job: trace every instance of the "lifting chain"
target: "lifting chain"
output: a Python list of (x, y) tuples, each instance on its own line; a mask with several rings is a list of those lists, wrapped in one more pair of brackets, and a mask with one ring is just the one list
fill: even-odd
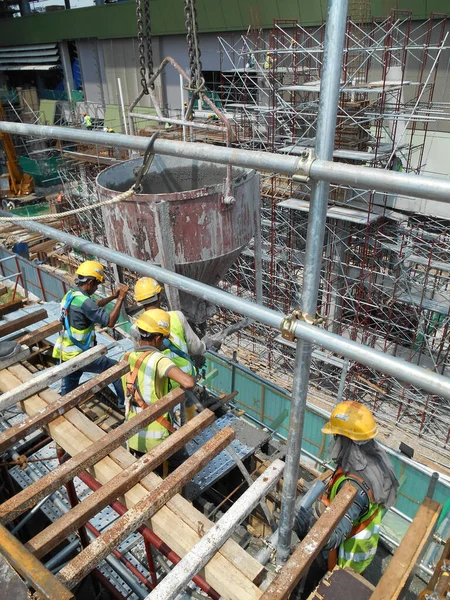
[(205, 82), (202, 76), (202, 72), (201, 53), (198, 32), (197, 15), (196, 11), (195, 0), (185, 0), (185, 6), (184, 10), (185, 14), (185, 23), (187, 31), (187, 36), (188, 50), (190, 65), (190, 75), (191, 79), (190, 83), (191, 91), (194, 96), (199, 95), (204, 88)]
[[(150, 9), (150, 0), (136, 0), (137, 31), (139, 55), (139, 69), (141, 86), (144, 94), (148, 95), (149, 93), (147, 81), (147, 69), (148, 71), (149, 80), (153, 75), (153, 64), (152, 43), (151, 32)], [(145, 19), (145, 29), (144, 26), (144, 17)]]
[(313, 317), (301, 309), (300, 308), (296, 308), (288, 315), (281, 321), (280, 328), (282, 337), (290, 341), (295, 341), (295, 331), (296, 325), (299, 320), (311, 325), (317, 325), (321, 324), (324, 320), (324, 318), (319, 316)]

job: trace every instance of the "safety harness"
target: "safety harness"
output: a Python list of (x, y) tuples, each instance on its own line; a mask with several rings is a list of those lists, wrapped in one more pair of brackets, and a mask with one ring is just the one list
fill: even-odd
[[(365, 529), (374, 520), (381, 509), (381, 505), (376, 505), (372, 491), (364, 480), (360, 476), (353, 474), (345, 474), (340, 466), (333, 475), (328, 486), (330, 493), (322, 494), (320, 500), (327, 508), (336, 495), (330, 496), (334, 486), (342, 481), (348, 480), (353, 481), (366, 493), (370, 503), (368, 510), (361, 516), (359, 522), (353, 525), (351, 530), (345, 539), (345, 541), (350, 539)], [(337, 564), (338, 558), (338, 548), (329, 551), (328, 558), (328, 570), (332, 571)], [(338, 485), (336, 489), (340, 486)]]
[[(133, 370), (127, 373), (126, 378), (126, 386), (127, 392), (126, 397), (129, 402), (133, 403), (142, 409), (148, 408), (149, 405), (145, 402), (139, 389), (138, 378), (139, 370), (142, 364), (147, 357), (152, 354), (152, 351), (146, 351), (141, 353), (134, 366)], [(155, 420), (172, 434), (175, 430), (175, 429), (170, 421), (163, 416), (161, 416)], [(130, 353), (124, 355), (124, 360), (128, 361)], [(155, 366), (155, 372), (159, 362), (163, 356), (157, 362)]]
[(68, 290), (70, 291), (66, 294), (64, 303), (61, 308), (61, 313), (60, 320), (62, 323), (72, 344), (73, 344), (80, 348), (84, 352), (90, 348), (94, 331), (93, 329), (90, 331), (84, 343), (74, 338), (72, 333), (70, 324), (69, 319), (69, 310), (70, 306), (76, 295), (73, 290)]

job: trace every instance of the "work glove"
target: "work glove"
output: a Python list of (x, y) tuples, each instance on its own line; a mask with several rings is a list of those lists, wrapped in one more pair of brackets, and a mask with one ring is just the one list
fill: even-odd
[(196, 355), (192, 357), (194, 364), (197, 370), (198, 371), (205, 367), (206, 363), (206, 358), (202, 355)]
[(300, 509), (296, 512), (294, 520), (294, 530), (301, 541), (305, 537), (310, 529), (312, 525), (313, 517), (313, 513), (311, 507), (305, 508), (300, 505)]
[(208, 350), (212, 350), (216, 351), (220, 350), (221, 344), (222, 344), (222, 340), (217, 339), (215, 336), (206, 334), (201, 340), (205, 345), (207, 349)]

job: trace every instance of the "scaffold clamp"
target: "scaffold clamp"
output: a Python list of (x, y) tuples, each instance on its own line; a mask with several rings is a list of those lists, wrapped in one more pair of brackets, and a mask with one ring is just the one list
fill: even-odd
[(311, 166), (315, 159), (315, 154), (313, 148), (305, 148), (302, 152), (299, 157), (298, 166), (297, 172), (292, 176), (293, 181), (303, 183), (307, 183), (310, 179), (310, 172)]
[(281, 321), (280, 328), (282, 337), (290, 341), (295, 341), (295, 330), (297, 321), (302, 321), (308, 324), (313, 325), (317, 325), (322, 322), (323, 318), (316, 318), (310, 315), (304, 311), (300, 308), (296, 308), (288, 315)]

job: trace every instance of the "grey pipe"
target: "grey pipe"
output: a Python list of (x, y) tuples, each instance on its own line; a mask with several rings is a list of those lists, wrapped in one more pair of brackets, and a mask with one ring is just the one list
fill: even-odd
[[(145, 261), (138, 259), (37, 222), (19, 221), (20, 225), (27, 229), (42, 233), (47, 236), (75, 248), (88, 255), (93, 255), (111, 262), (144, 276), (149, 276), (174, 287), (253, 319), (278, 330), (286, 315), (260, 305), (162, 268)], [(450, 379), (439, 374), (376, 350), (299, 320), (295, 327), (295, 336), (338, 354), (392, 376), (407, 383), (423, 389), (427, 392), (450, 399)], [(0, 211), (0, 216), (11, 216), (7, 211)]]
[[(164, 155), (176, 156), (242, 167), (283, 174), (291, 176), (297, 174), (305, 175), (316, 181), (320, 180), (390, 193), (435, 200), (447, 203), (450, 201), (450, 181), (441, 178), (394, 172), (387, 170), (337, 163), (317, 157), (308, 168), (301, 158), (287, 155), (233, 148), (215, 146), (210, 144), (184, 142), (172, 140), (159, 139), (154, 142), (154, 152)], [(144, 152), (148, 144), (148, 138), (62, 127), (25, 124), (0, 121), (0, 131), (11, 134), (40, 138), (64, 140), (82, 143), (87, 142), (107, 147), (117, 147)]]
[[(311, 341), (299, 338), (297, 344), (292, 393), (285, 473), (284, 472), (277, 552), (277, 564), (283, 564), (288, 558), (290, 553), (302, 439), (312, 353), (313, 347)], [(327, 13), (323, 63), (319, 104), (315, 152), (318, 159), (332, 161), (339, 94), (341, 69), (347, 14), (348, 0), (329, 0)], [(303, 310), (310, 315), (315, 315), (317, 307), (328, 202), (329, 182), (321, 180), (313, 183), (310, 203), (301, 304)]]
[[(302, 507), (306, 509), (311, 507), (314, 503), (324, 491), (326, 486), (322, 480), (316, 480), (308, 491), (304, 495), (296, 500), (294, 514)], [(256, 554), (255, 559), (263, 565), (266, 565), (270, 559), (273, 549), (278, 545), (279, 530), (277, 530), (271, 534), (269, 538), (267, 547), (263, 548)]]

